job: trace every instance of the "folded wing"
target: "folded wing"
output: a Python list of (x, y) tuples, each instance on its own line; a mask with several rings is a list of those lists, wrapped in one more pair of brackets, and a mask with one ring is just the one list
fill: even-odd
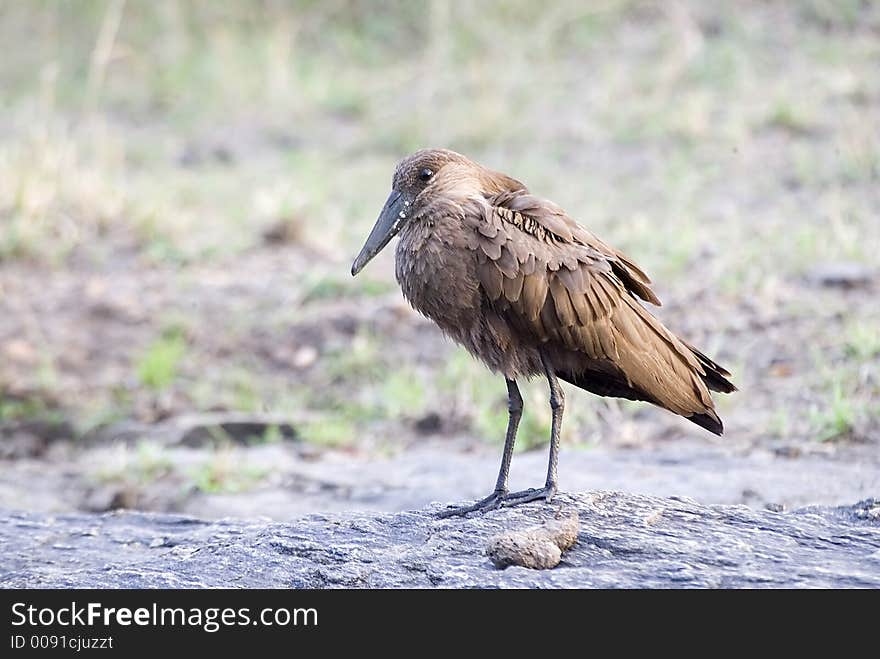
[(642, 306), (637, 298), (660, 305), (646, 274), (622, 253), (608, 246), (552, 204), (521, 190), (505, 191), (490, 197), (481, 215), (469, 217), (478, 258), (478, 276), (488, 302), (520, 332), (526, 333), (534, 340), (560, 348), (571, 357), (557, 367), (559, 377), (596, 394), (648, 401), (685, 417), (719, 435), (723, 430), (708, 389), (725, 392), (735, 391), (726, 370), (670, 332)]

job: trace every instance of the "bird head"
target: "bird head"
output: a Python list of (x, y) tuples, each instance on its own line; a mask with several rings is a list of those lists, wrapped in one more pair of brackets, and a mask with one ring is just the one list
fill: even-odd
[(360, 252), (354, 261), (351, 269), (352, 275), (358, 274), (371, 259), (376, 256), (403, 227), (406, 223), (418, 220), (441, 187), (452, 178), (452, 169), (461, 172), (480, 167), (460, 154), (444, 149), (425, 149), (416, 152), (400, 161), (396, 168), (392, 182), (392, 190), (380, 213), (376, 222)]

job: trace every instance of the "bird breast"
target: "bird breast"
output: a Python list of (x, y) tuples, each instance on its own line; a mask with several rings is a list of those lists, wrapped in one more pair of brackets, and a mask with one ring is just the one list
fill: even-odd
[(469, 233), (474, 229), (465, 227), (454, 217), (446, 219), (433, 217), (430, 222), (414, 220), (401, 231), (396, 254), (396, 275), (404, 296), (415, 309), (432, 320), (451, 338), (480, 360), (491, 370), (511, 378), (534, 375), (540, 368), (540, 360), (536, 350), (522, 344), (507, 323), (488, 303), (480, 286), (477, 251), (468, 242)]
[(404, 295), (414, 309), (433, 320), (445, 331), (455, 338), (456, 330), (471, 325), (478, 317), (480, 306), (479, 281), (476, 272), (476, 254), (467, 247), (461, 226), (456, 226), (451, 219), (435, 218), (430, 221), (416, 219), (406, 225), (400, 232), (400, 239), (396, 252), (396, 276)]

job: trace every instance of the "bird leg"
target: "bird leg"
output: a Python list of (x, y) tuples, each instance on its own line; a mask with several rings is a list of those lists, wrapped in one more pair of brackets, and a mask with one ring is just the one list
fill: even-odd
[(515, 380), (506, 379), (508, 394), (508, 405), (509, 415), (502, 460), (494, 492), (487, 497), (469, 506), (448, 509), (438, 514), (440, 518), (465, 515), (471, 512), (485, 512), (499, 507), (505, 500), (508, 493), (508, 482), (510, 465), (513, 453), (518, 426), (522, 415), (523, 401)]
[(561, 425), (564, 411), (565, 396), (554, 371), (548, 362), (545, 355), (541, 352), (541, 361), (550, 387), (550, 404), (552, 412), (552, 419), (548, 468), (545, 486), (539, 489), (533, 488), (519, 492), (512, 493), (506, 496), (501, 505), (506, 506), (513, 506), (533, 501), (540, 500), (550, 501), (557, 490), (557, 472)]
[(508, 425), (502, 461), (495, 489), (489, 496), (469, 506), (448, 509), (439, 514), (440, 518), (465, 515), (472, 512), (486, 512), (502, 506), (507, 507), (539, 500), (550, 501), (557, 491), (557, 472), (562, 418), (564, 413), (565, 397), (556, 375), (543, 352), (540, 352), (542, 365), (549, 384), (552, 415), (550, 446), (547, 476), (544, 488), (533, 488), (513, 493), (508, 493), (508, 480), (510, 464), (513, 452), (517, 428), (522, 414), (523, 405), (521, 396), (515, 381), (507, 378), (509, 411)]

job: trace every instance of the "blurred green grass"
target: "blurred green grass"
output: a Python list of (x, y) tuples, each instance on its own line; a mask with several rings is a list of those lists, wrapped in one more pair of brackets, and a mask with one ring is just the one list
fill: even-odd
[[(123, 226), (161, 259), (176, 254), (202, 256), (252, 247), (264, 226), (291, 211), (306, 218), (305, 237), (352, 249), (389, 179), (389, 163), (411, 149), (431, 144), (455, 147), (513, 172), (636, 252), (656, 227), (679, 228), (696, 244), (735, 229), (774, 231), (782, 224), (771, 200), (763, 222), (726, 222), (707, 203), (719, 203), (712, 190), (753, 163), (749, 145), (779, 132), (778, 164), (827, 204), (834, 185), (875, 185), (880, 173), (876, 124), (877, 7), (850, 2), (718, 3), (709, 9), (699, 3), (561, 2), (544, 7), (525, 2), (359, 2), (295, 3), (113, 2), (5, 2), (0, 10), (0, 36), (9, 46), (0, 68), (6, 129), (0, 153), (0, 204), (4, 218), (0, 257), (58, 257)], [(797, 268), (799, 258), (866, 256), (877, 242), (847, 241), (844, 228), (868, 209), (850, 207), (838, 199), (836, 239), (809, 243), (814, 224), (802, 218), (803, 248), (764, 252), (766, 260)], [(767, 176), (737, 200), (742, 208), (772, 195), (780, 180)], [(825, 154), (815, 136), (831, 131), (835, 150)], [(599, 169), (607, 159), (634, 160), (611, 168), (612, 182)], [(650, 223), (630, 218), (650, 207)]]
[[(0, 89), (0, 263), (58, 272), (76, 263), (107, 264), (123, 258), (166, 269), (218, 262), (259, 249), (280, 223), (290, 247), (316, 250), (308, 271), (298, 278), (303, 310), (343, 300), (368, 303), (394, 293), (386, 258), (376, 262), (376, 278), (350, 280), (346, 268), (386, 195), (393, 163), (411, 149), (432, 145), (454, 148), (527, 181), (535, 192), (555, 200), (602, 237), (634, 256), (660, 284), (667, 300), (708, 291), (736, 316), (743, 305), (792, 306), (789, 287), (817, 263), (846, 260), (875, 265), (880, 246), (880, 41), (880, 7), (856, 0), (787, 2), (632, 2), (420, 1), (240, 2), (42, 1), (0, 3)], [(158, 397), (184, 391), (194, 407), (310, 408), (326, 422), (311, 422), (317, 442), (342, 444), (366, 422), (410, 420), (436, 404), (466, 419), (480, 436), (503, 435), (503, 385), (457, 352), (442, 367), (418, 365), (389, 377), (400, 365), (386, 354), (388, 339), (360, 333), (352, 343), (319, 355), (320, 373), (287, 389), (284, 380), (234, 356), (218, 366), (229, 378), (208, 378), (177, 363), (219, 360), (194, 342), (161, 338), (133, 348), (131, 373)], [(590, 439), (590, 430), (619, 421), (627, 405), (591, 403), (574, 412), (565, 430)], [(862, 382), (841, 388), (820, 377), (813, 386), (836, 419), (843, 390), (861, 402), (875, 391)], [(841, 368), (878, 358), (858, 323), (852, 331)], [(530, 436), (544, 437), (549, 420), (539, 387), (526, 418)], [(114, 405), (129, 412), (135, 404), (117, 389), (110, 400), (91, 405), (93, 415), (112, 418)], [(827, 415), (815, 414), (814, 432), (827, 433)], [(269, 321), (256, 313), (244, 325)]]

